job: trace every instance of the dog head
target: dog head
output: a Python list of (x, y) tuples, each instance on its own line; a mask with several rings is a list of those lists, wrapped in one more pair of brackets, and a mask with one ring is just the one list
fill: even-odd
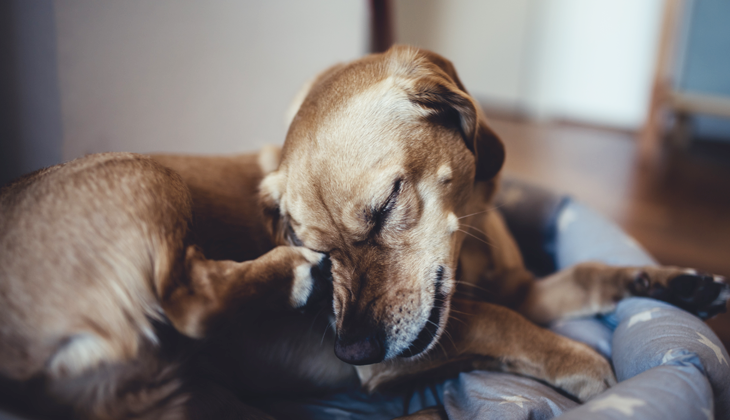
[(370, 364), (398, 356), (412, 357), (431, 348), (441, 335), (448, 317), (450, 297), (455, 287), (455, 274), (464, 233), (460, 229), (460, 219), (479, 209), (473, 197), (487, 199), (504, 158), (503, 144), (488, 128), (475, 101), (466, 92), (449, 61), (433, 53), (409, 47), (395, 47), (383, 54), (373, 55), (345, 65), (334, 66), (314, 81), (291, 123), (278, 169), (261, 181), (261, 200), (281, 244), (304, 246), (329, 255), (332, 267), (337, 338), (334, 351), (341, 360), (354, 364)]

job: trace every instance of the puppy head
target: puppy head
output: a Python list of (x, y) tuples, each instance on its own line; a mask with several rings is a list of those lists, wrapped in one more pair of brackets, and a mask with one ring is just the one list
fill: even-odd
[(434, 346), (447, 321), (457, 262), (464, 234), (460, 229), (460, 219), (472, 211), (474, 192), (497, 174), (504, 158), (503, 145), (487, 127), (474, 101), (468, 96), (449, 62), (435, 54), (407, 47), (395, 47), (387, 52), (333, 68), (318, 77), (291, 124), (278, 170), (265, 177), (261, 185), (261, 198), (279, 243), (304, 246), (331, 256), (337, 336), (335, 352), (342, 360), (354, 364), (369, 364), (397, 356), (416, 356)]

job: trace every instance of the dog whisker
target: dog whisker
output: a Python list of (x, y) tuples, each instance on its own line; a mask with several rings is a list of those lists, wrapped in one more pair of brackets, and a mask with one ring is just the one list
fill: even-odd
[(495, 246), (491, 243), (474, 235), (467, 231), (460, 229), (456, 229), (459, 231), (467, 235), (472, 237), (477, 240), (489, 246), (493, 247)]
[(444, 331), (444, 335), (447, 337), (454, 347), (456, 347), (456, 343), (454, 342), (453, 338), (449, 332), (445, 330)]
[(463, 216), (459, 217), (458, 216), (458, 220), (469, 217), (489, 212), (489, 211), (496, 210), (503, 206), (503, 204), (499, 204), (501, 205), (492, 206), (488, 206), (490, 207), (484, 210)]
[(457, 218), (457, 220), (461, 220), (461, 219), (477, 215), (485, 213), (491, 210), (489, 209), (484, 210), (479, 212), (477, 212), (463, 216)]
[(484, 287), (473, 284), (468, 282), (462, 281), (456, 281), (455, 279), (454, 284), (457, 285), (462, 285), (477, 289), (491, 295), (495, 294), (493, 293), (495, 292), (491, 290)]
[(462, 226), (470, 228), (480, 233), (486, 237), (488, 240), (489, 238), (489, 236), (483, 231), (471, 225), (464, 224), (460, 224), (460, 226)]
[[(442, 333), (442, 335), (445, 335), (451, 342), (454, 347), (456, 347), (456, 345), (453, 340), (449, 332), (445, 329), (444, 329)], [(428, 322), (438, 327), (439, 327), (439, 325), (434, 323), (434, 322), (429, 320)], [(439, 341), (436, 342), (441, 346), (442, 350), (444, 350), (445, 354), (447, 354), (445, 351), (445, 350)], [(432, 339), (435, 339), (435, 335), (434, 334)]]
[(317, 312), (314, 316), (311, 323), (310, 322), (309, 333), (311, 333), (314, 326), (318, 317), (322, 313), (325, 308), (323, 305)]
[[(436, 336), (432, 334), (432, 340), (435, 340), (435, 342), (439, 347), (444, 354), (445, 355), (449, 354), (448, 353), (443, 345), (440, 341), (440, 340), (436, 340), (436, 338)], [(452, 343), (453, 345), (453, 341), (452, 339)]]
[(466, 312), (460, 311), (453, 309), (452, 310), (451, 308), (450, 313), (455, 313), (463, 315), (472, 315)]
[[(451, 314), (449, 315), (449, 319), (453, 319), (454, 320), (462, 323), (466, 325), (467, 324), (466, 321), (462, 320)], [(466, 314), (462, 312), (461, 312), (461, 314)]]
[(325, 327), (325, 328), (320, 341), (320, 345), (321, 347), (324, 343), (324, 339), (328, 330), (331, 328), (334, 330), (336, 327), (336, 320), (332, 321)]
[(440, 341), (437, 341), (436, 343), (444, 354), (445, 355), (449, 354), (448, 353), (445, 348)]

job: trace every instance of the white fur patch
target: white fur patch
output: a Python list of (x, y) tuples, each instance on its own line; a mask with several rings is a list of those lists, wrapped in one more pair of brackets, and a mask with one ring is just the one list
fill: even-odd
[(441, 183), (446, 183), (451, 181), (453, 177), (453, 172), (451, 166), (447, 164), (443, 164), (445, 165), (440, 166), (437, 172), (438, 181)]
[(296, 308), (304, 306), (311, 295), (314, 285), (314, 279), (311, 275), (311, 270), (313, 266), (319, 264), (321, 260), (324, 256), (308, 249), (302, 248), (300, 250), (307, 261), (297, 266), (294, 270), (294, 277), (291, 291), (290, 300), (292, 307)]
[(449, 213), (447, 217), (447, 220), (448, 228), (451, 233), (456, 232), (459, 228), (459, 220), (457, 216), (453, 213)]
[[(430, 111), (415, 105), (409, 100), (406, 92), (399, 85), (411, 83), (407, 81), (396, 80), (391, 76), (374, 84), (367, 89), (351, 97), (341, 112), (333, 114), (334, 118), (330, 122), (337, 125), (337, 131), (347, 133), (359, 133), (351, 138), (338, 138), (338, 141), (345, 140), (344, 147), (352, 147), (356, 141), (358, 145), (364, 145), (381, 149), (385, 146), (392, 147), (395, 142), (384, 140), (393, 135), (393, 124), (406, 121), (414, 122), (425, 116), (429, 115)], [(323, 126), (322, 130), (332, 130), (331, 127)]]
[(53, 355), (48, 364), (48, 372), (55, 377), (66, 377), (78, 375), (89, 369), (97, 367), (101, 363), (105, 361), (114, 361), (114, 352), (108, 342), (94, 334), (88, 333), (72, 336), (67, 343), (58, 351)]
[(290, 298), (291, 305), (294, 307), (300, 307), (305, 305), (313, 289), (313, 279), (311, 276), (311, 270), (312, 266), (309, 264), (302, 264), (297, 266), (294, 272), (294, 281), (292, 286), (292, 290)]

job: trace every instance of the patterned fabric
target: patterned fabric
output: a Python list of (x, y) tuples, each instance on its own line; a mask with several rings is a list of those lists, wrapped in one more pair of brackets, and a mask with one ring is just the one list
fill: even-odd
[(576, 402), (562, 395), (548, 386), (528, 378), (505, 373), (479, 371), (462, 374), (457, 379), (446, 381), (444, 388), (444, 403), (449, 419), (456, 420), (485, 419), (525, 419), (544, 420), (551, 419), (577, 406)]
[[(718, 419), (727, 419), (728, 383), (728, 366), (718, 366), (717, 353), (726, 358), (726, 353), (715, 335), (701, 320), (686, 312), (664, 303), (649, 299), (633, 298), (621, 302), (615, 314), (604, 322), (608, 324), (617, 323), (617, 327), (613, 335), (613, 355), (612, 359), (619, 384), (613, 388), (559, 419), (621, 419), (632, 418), (644, 420), (657, 419), (712, 419), (715, 412)], [(713, 408), (713, 400), (718, 402)]]

